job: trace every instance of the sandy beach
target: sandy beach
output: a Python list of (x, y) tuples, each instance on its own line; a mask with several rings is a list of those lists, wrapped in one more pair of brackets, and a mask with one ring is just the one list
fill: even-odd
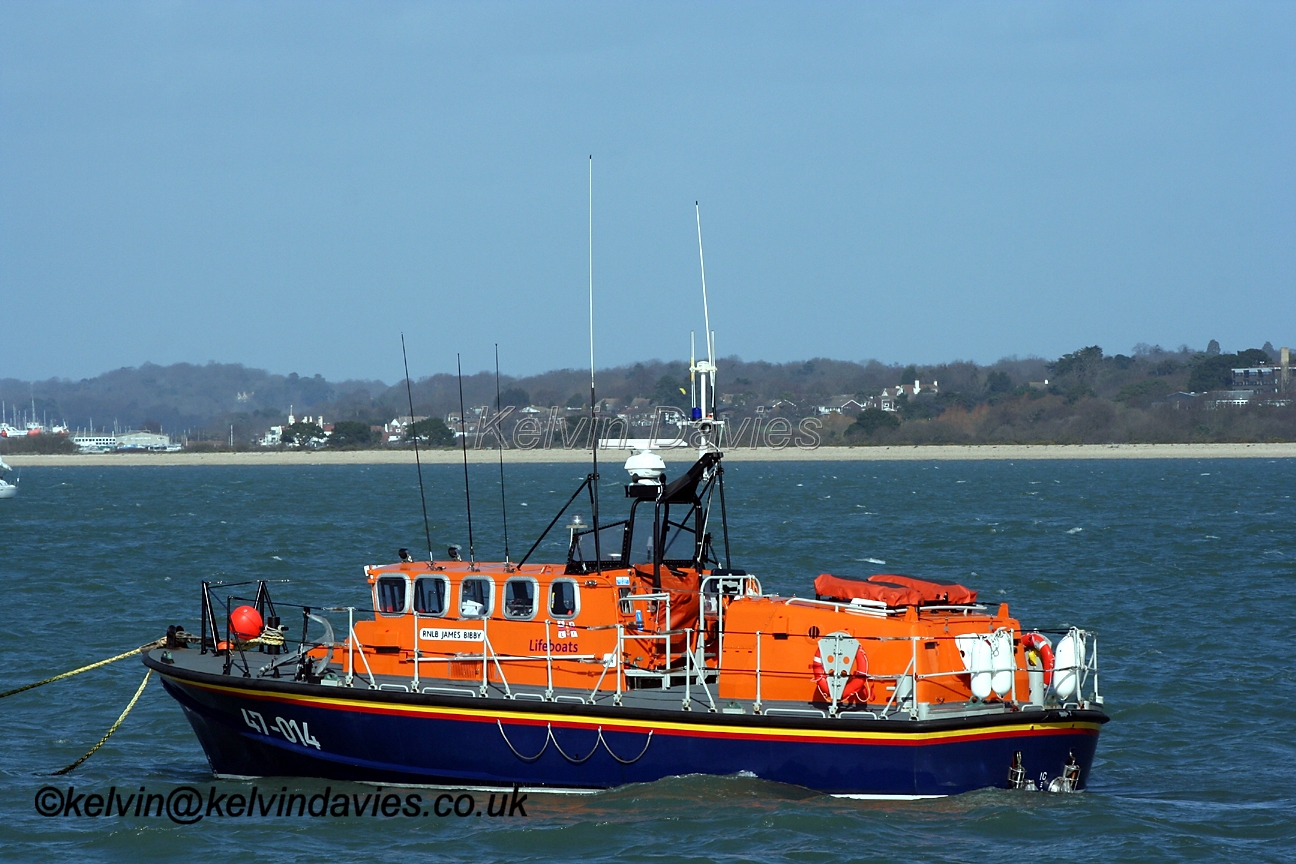
[[(1296, 458), (1296, 443), (1217, 444), (1014, 445), (874, 447), (826, 447), (814, 449), (737, 448), (726, 452), (726, 461), (934, 461), (983, 460), (1130, 459)], [(205, 465), (337, 465), (414, 464), (414, 452), (403, 450), (361, 450), (357, 451), (254, 451), (230, 453), (112, 453), (73, 455), (37, 455), (3, 454), (12, 467), (200, 466)], [(579, 463), (589, 461), (589, 450), (522, 450), (512, 449), (505, 452), (505, 463)], [(426, 464), (460, 463), (462, 456), (458, 450), (420, 451), (420, 459)], [(694, 450), (659, 450), (667, 462), (689, 462), (695, 458)], [(496, 462), (497, 450), (468, 450), (468, 458), (471, 463)], [(600, 460), (618, 464), (630, 454), (626, 450), (600, 450)]]

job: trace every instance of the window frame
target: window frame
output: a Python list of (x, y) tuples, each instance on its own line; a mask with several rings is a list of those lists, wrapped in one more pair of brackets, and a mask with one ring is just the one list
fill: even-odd
[[(496, 585), (493, 578), (479, 574), (467, 575), (459, 582), (459, 601), (456, 607), (457, 617), (461, 620), (485, 620), (493, 617), (496, 597)], [(465, 615), (463, 611), (464, 595), (464, 589), (469, 581), (485, 581), (489, 586), (489, 590), (485, 609), (482, 615), (471, 616)]]
[[(538, 581), (535, 577), (523, 576), (513, 576), (505, 580), (501, 600), (501, 613), (506, 620), (527, 621), (534, 620), (538, 613), (539, 600), (540, 594)], [(526, 615), (519, 615), (511, 614), (508, 607), (509, 603), (508, 596), (509, 585), (514, 582), (527, 582), (531, 584), (532, 590), (532, 602), (530, 614)]]
[[(553, 579), (549, 586), (549, 598), (546, 608), (550, 617), (556, 620), (563, 621), (573, 620), (579, 616), (581, 610), (580, 587), (579, 581), (573, 578), (565, 577)], [(568, 615), (560, 615), (554, 612), (553, 607), (555, 595), (555, 587), (561, 583), (570, 583), (573, 589), (573, 612)]]
[(450, 608), (449, 602), (443, 602), (444, 609), (439, 613), (435, 613), (420, 611), (415, 608), (415, 599), (418, 583), (423, 580), (434, 581), (440, 581), (445, 587), (444, 600), (449, 601), (452, 592), (449, 580), (446, 576), (439, 574), (422, 574), (414, 578), (411, 588), (409, 603), (409, 608), (421, 617), (436, 618), (443, 618), (447, 616)]
[[(408, 613), (412, 599), (412, 586), (409, 577), (403, 574), (384, 573), (377, 575), (373, 587), (373, 607), (376, 615), (392, 618), (404, 616)], [(382, 611), (379, 599), (379, 586), (384, 580), (404, 582), (404, 605), (399, 611), (391, 612)]]

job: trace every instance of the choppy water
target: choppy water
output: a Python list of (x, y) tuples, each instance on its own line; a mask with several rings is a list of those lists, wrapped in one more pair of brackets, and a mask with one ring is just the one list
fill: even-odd
[[(530, 796), (526, 818), (210, 819), (185, 827), (161, 819), (40, 817), (32, 804), (40, 787), (163, 792), (181, 784), (212, 786), (205, 759), (177, 706), (153, 683), (115, 738), (67, 779), (41, 776), (79, 757), (111, 724), (143, 676), (133, 660), (0, 701), (0, 858), (6, 861), (121, 860), (534, 860), (985, 861), (1010, 860), (1296, 860), (1296, 676), (1291, 659), (1296, 601), (1296, 461), (1199, 461), (733, 464), (727, 472), (735, 564), (759, 573), (768, 589), (808, 595), (816, 573), (893, 571), (960, 579), (992, 602), (1006, 600), (1027, 625), (1085, 624), (1099, 630), (1103, 692), (1114, 721), (1104, 728), (1087, 795), (1064, 796), (986, 791), (933, 802), (875, 803), (841, 801), (745, 778), (681, 778), (582, 798)], [(27, 469), (19, 499), (0, 502), (0, 646), (6, 671), (0, 690), (130, 648), (178, 621), (196, 629), (200, 578), (292, 579), (275, 596), (323, 604), (364, 604), (360, 564), (391, 561), (398, 546), (423, 546), (415, 477), (406, 467), (90, 468)], [(515, 559), (583, 475), (578, 465), (509, 468), (510, 530)], [(435, 543), (466, 542), (459, 467), (427, 468)], [(478, 556), (500, 557), (498, 491), (495, 468), (473, 468)], [(261, 785), (314, 794), (330, 784), (286, 779)], [(606, 507), (620, 506), (610, 487)]]

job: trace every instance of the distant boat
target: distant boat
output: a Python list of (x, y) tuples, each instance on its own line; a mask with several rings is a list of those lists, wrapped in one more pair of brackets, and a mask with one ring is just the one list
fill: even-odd
[(4, 475), (13, 469), (0, 458), (0, 499), (12, 498), (16, 496), (18, 492), (18, 488), (16, 484), (10, 484), (4, 479)]

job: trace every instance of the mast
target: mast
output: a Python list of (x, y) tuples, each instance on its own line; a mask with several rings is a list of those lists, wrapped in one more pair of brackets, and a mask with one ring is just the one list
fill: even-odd
[[(501, 435), (499, 454), (499, 461), (501, 504), (503, 523), (505, 562), (506, 571), (512, 569), (510, 560), (507, 521), (507, 512), (506, 503), (502, 432)], [(497, 418), (501, 411), (499, 360), (498, 343), (495, 343), (495, 379), (497, 394)]]
[(589, 158), (589, 212), (588, 229), (589, 271), (589, 323), (590, 381), (590, 398), (592, 469), (590, 486), (592, 518), (596, 563), (596, 570), (601, 573), (601, 555), (598, 498), (598, 464), (597, 460), (598, 438), (598, 429), (596, 412), (594, 340), (593, 289), (593, 200), (592, 153)]
[(430, 529), (426, 506), (426, 500), (418, 446), (418, 434), (414, 418), (414, 412), (412, 400), (412, 386), (410, 380), (404, 336), (402, 331), (401, 336), (402, 350), (409, 408), (409, 428), (413, 433), (414, 451), (416, 459), (416, 467), (418, 478), (429, 564), (434, 564), (430, 534)]
[(469, 570), (476, 570), (475, 557), (475, 549), (472, 524), (471, 505), (468, 464), (466, 448), (466, 435), (464, 401), (462, 383), (462, 371), (460, 355), (456, 354), (459, 393), (461, 438), (467, 522), (469, 543)]

